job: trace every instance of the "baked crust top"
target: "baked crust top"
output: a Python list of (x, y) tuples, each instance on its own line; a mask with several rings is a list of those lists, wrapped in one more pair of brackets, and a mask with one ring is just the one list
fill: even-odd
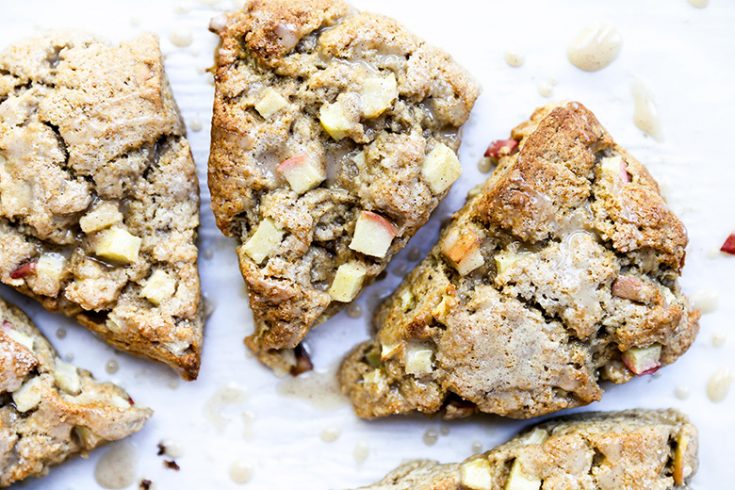
[(149, 33), (115, 47), (80, 32), (59, 32), (17, 43), (0, 53), (0, 281), (38, 300), (45, 308), (72, 316), (115, 347), (167, 363), (188, 379), (196, 378), (199, 366), (203, 323), (197, 263), (198, 182), (184, 128), (166, 78), (157, 38)]
[(31, 476), (42, 476), (48, 473), (50, 466), (61, 463), (75, 454), (85, 454), (102, 444), (124, 438), (141, 429), (152, 413), (150, 409), (137, 406), (126, 392), (114, 384), (97, 382), (89, 372), (61, 360), (51, 345), (22, 311), (0, 299), (0, 486), (5, 487)]
[[(486, 488), (492, 490), (512, 488), (568, 488), (615, 490), (623, 488), (636, 490), (684, 488), (697, 469), (698, 436), (696, 428), (679, 411), (670, 410), (632, 410), (620, 412), (591, 412), (552, 420), (530, 428), (507, 442), (487, 452), (473, 456), (461, 463), (440, 464), (432, 461), (421, 460), (405, 463), (378, 482), (361, 490), (456, 490), (468, 488)], [(478, 482), (481, 477), (484, 487), (469, 486), (470, 482)]]
[[(209, 175), (212, 206), (220, 230), (239, 239), (238, 255), (255, 317), (255, 334), (245, 341), (268, 366), (288, 370), (296, 363), (292, 351), (314, 325), (334, 314), (383, 270), (390, 259), (428, 218), (458, 174), (459, 127), (467, 120), (479, 90), (466, 73), (446, 54), (426, 44), (390, 18), (353, 10), (340, 0), (249, 1), (244, 9), (213, 20), (211, 28), (222, 40), (216, 56), (215, 93)], [(356, 250), (352, 240), (363, 212), (384, 225), (390, 236), (383, 250), (371, 254)], [(423, 165), (434, 150), (456, 164), (457, 174), (439, 185), (426, 176)], [(363, 274), (352, 294), (329, 294), (339, 268), (346, 263)], [(255, 253), (249, 243), (265, 221), (275, 243)], [(307, 173), (295, 177), (288, 172), (295, 168)]]
[(519, 418), (533, 417), (596, 401), (602, 396), (601, 379), (621, 383), (675, 361), (689, 348), (698, 331), (699, 312), (691, 309), (678, 284), (687, 241), (684, 226), (667, 206), (655, 182), (642, 164), (616, 144), (590, 111), (578, 102), (542, 107), (528, 121), (513, 129), (511, 147), (517, 143), (518, 151), (502, 157), (497, 168), (481, 189), (471, 192), (467, 203), (443, 230), (438, 244), (375, 313), (376, 339), (358, 346), (344, 361), (340, 374), (343, 389), (351, 398), (358, 416), (369, 418), (416, 411), (427, 413), (443, 411), (447, 417), (465, 416), (478, 411)]

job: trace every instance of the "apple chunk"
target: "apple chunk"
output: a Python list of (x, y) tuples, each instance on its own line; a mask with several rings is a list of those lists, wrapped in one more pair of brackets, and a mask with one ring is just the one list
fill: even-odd
[(385, 257), (394, 237), (397, 235), (397, 231), (393, 224), (378, 214), (368, 211), (362, 211), (357, 220), (353, 237), (351, 242), (349, 248), (367, 255), (381, 258)]
[(113, 227), (101, 232), (98, 237), (95, 248), (95, 254), (106, 259), (125, 264), (133, 263), (137, 260), (142, 240), (142, 239), (131, 234), (123, 228)]
[(283, 231), (276, 226), (271, 219), (265, 218), (260, 223), (255, 231), (248, 241), (243, 246), (242, 250), (258, 264), (262, 263), (266, 258), (273, 253), (281, 242), (283, 237)]
[(300, 195), (316, 187), (327, 178), (321, 165), (312, 158), (303, 154), (286, 159), (278, 165), (277, 170), (287, 181), (292, 189)]
[(428, 374), (433, 371), (433, 360), (434, 352), (432, 348), (423, 344), (410, 343), (407, 348), (405, 356), (406, 372), (409, 374), (417, 376)]
[(157, 269), (151, 274), (143, 288), (141, 290), (140, 295), (145, 298), (153, 304), (157, 306), (174, 295), (176, 288), (176, 280), (173, 278), (166, 272), (160, 269)]
[(327, 104), (321, 107), (319, 116), (320, 122), (325, 131), (335, 140), (341, 140), (353, 129), (356, 123), (346, 112), (342, 104), (339, 101), (332, 104)]
[(651, 347), (639, 348), (634, 347), (622, 353), (622, 360), (625, 366), (632, 372), (637, 375), (653, 374), (661, 366), (660, 361), (661, 352), (662, 348), (660, 344), (653, 344)]
[(516, 459), (513, 464), (506, 485), (505, 490), (539, 490), (541, 487), (541, 480), (536, 477), (528, 475), (524, 472), (520, 460)]
[(447, 234), (441, 244), (441, 252), (462, 276), (466, 275), (484, 264), (484, 258), (480, 249), (481, 239), (473, 229), (461, 230), (458, 228), (453, 228)]
[(507, 139), (503, 140), (496, 140), (491, 143), (486, 150), (484, 156), (491, 159), (492, 161), (497, 162), (502, 157), (510, 155), (516, 152), (518, 148), (518, 141), (514, 139)]
[(55, 369), (53, 373), (56, 385), (67, 393), (75, 395), (79, 393), (81, 388), (81, 381), (76, 367), (57, 358), (55, 361)]
[(89, 234), (109, 227), (123, 221), (123, 216), (120, 212), (117, 204), (113, 202), (102, 202), (91, 211), (81, 218), (79, 222), (81, 228), (84, 233)]
[(373, 76), (364, 80), (362, 90), (360, 94), (362, 114), (364, 118), (374, 118), (379, 116), (392, 105), (393, 101), (398, 97), (397, 82), (394, 74), (390, 73), (387, 77)]
[(422, 174), (434, 194), (439, 194), (443, 192), (457, 180), (461, 174), (461, 165), (454, 151), (444, 144), (438, 143), (434, 148), (425, 158), (422, 168)]
[(627, 169), (627, 163), (618, 155), (606, 157), (601, 159), (601, 167), (603, 172), (611, 176), (614, 181), (619, 180), (626, 183), (632, 180), (631, 176)]
[(727, 238), (723, 244), (720, 249), (721, 252), (733, 255), (735, 255), (735, 233), (731, 233)]
[(267, 88), (263, 93), (261, 98), (254, 107), (263, 118), (268, 119), (268, 118), (288, 105), (288, 101), (280, 94), (272, 88)]
[(465, 488), (472, 490), (491, 490), (493, 487), (493, 481), (490, 464), (484, 457), (479, 457), (463, 463), (460, 467), (460, 475), (461, 485)]
[(43, 393), (45, 391), (44, 382), (44, 378), (40, 377), (34, 377), (25, 382), (21, 387), (12, 394), (13, 401), (18, 411), (22, 413), (29, 411), (39, 405), (42, 399)]
[(673, 473), (674, 483), (678, 486), (683, 486), (686, 480), (691, 474), (693, 470), (692, 466), (687, 461), (687, 456), (689, 448), (689, 439), (685, 434), (681, 434), (677, 439), (677, 444), (674, 455), (673, 462)]
[(366, 266), (358, 262), (349, 262), (343, 264), (338, 267), (335, 277), (329, 290), (329, 294), (333, 300), (346, 303), (352, 301), (357, 295), (362, 287), (363, 282), (367, 272)]
[(3, 330), (6, 335), (7, 335), (15, 342), (22, 345), (30, 351), (33, 352), (34, 348), (34, 339), (31, 337), (19, 331), (12, 328), (10, 322), (4, 321), (3, 324), (4, 329)]

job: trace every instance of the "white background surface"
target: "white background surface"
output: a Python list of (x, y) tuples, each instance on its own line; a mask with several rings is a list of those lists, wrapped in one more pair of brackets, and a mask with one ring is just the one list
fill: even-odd
[[(662, 370), (659, 377), (638, 379), (624, 386), (610, 386), (603, 401), (585, 409), (618, 409), (636, 407), (677, 407), (688, 413), (701, 431), (701, 466), (692, 486), (698, 489), (731, 489), (735, 480), (735, 392), (717, 405), (708, 400), (705, 389), (708, 378), (720, 368), (735, 370), (735, 292), (735, 258), (712, 253), (735, 227), (735, 163), (732, 152), (732, 115), (735, 103), (735, 1), (717, 0), (701, 11), (682, 0), (551, 1), (441, 1), (353, 0), (356, 6), (396, 17), (421, 36), (448, 51), (475, 76), (484, 88), (466, 130), (461, 155), (465, 173), (429, 223), (409, 245), (425, 251), (433, 244), (440, 220), (461, 206), (467, 191), (485, 178), (475, 166), (489, 140), (505, 137), (512, 126), (528, 117), (535, 107), (548, 101), (537, 93), (537, 84), (553, 77), (558, 81), (552, 99), (576, 99), (590, 107), (618, 141), (645, 163), (661, 184), (670, 203), (689, 228), (690, 243), (683, 283), (689, 294), (708, 289), (719, 294), (719, 308), (702, 318), (700, 335), (692, 349), (678, 363)], [(83, 329), (3, 289), (0, 295), (16, 300), (31, 314), (62, 354), (73, 354), (74, 362), (126, 387), (138, 402), (155, 408), (155, 417), (131, 440), (137, 448), (136, 488), (141, 477), (151, 479), (157, 489), (240, 488), (229, 479), (229, 466), (237, 460), (253, 467), (253, 478), (244, 488), (271, 489), (339, 489), (372, 482), (407, 458), (426, 457), (455, 462), (468, 456), (475, 440), (487, 448), (503, 441), (525, 424), (487, 416), (452, 424), (420, 417), (368, 422), (357, 421), (347, 403), (315, 404), (303, 398), (279, 394), (280, 381), (247, 355), (241, 340), (253, 328), (232, 246), (216, 230), (208, 203), (206, 172), (213, 87), (203, 69), (209, 66), (216, 38), (207, 31), (208, 20), (220, 9), (233, 8), (230, 2), (0, 0), (0, 47), (45, 28), (80, 27), (112, 39), (126, 39), (145, 29), (160, 34), (173, 89), (190, 129), (189, 135), (202, 184), (201, 268), (203, 288), (216, 307), (207, 325), (201, 376), (195, 383), (175, 383), (167, 369), (114, 352)], [(564, 52), (577, 31), (599, 19), (616, 26), (625, 40), (620, 57), (611, 66), (597, 73), (585, 73), (570, 65)], [(328, 371), (354, 343), (368, 336), (368, 315), (355, 320), (342, 313), (316, 330), (308, 340), (318, 370)], [(97, 489), (93, 468), (104, 448), (86, 460), (78, 459), (54, 469), (49, 477), (23, 486), (29, 489)], [(638, 76), (656, 97), (665, 139), (658, 143), (633, 126), (631, 83)], [(224, 407), (225, 426), (219, 431), (204, 414), (208, 399), (228, 383), (247, 391), (245, 399)], [(181, 448), (180, 473), (164, 469), (155, 444), (167, 438)], [(400, 278), (393, 273), (366, 291), (359, 303), (369, 311), (375, 296), (393, 289)], [(174, 48), (168, 34), (179, 29), (192, 31), (194, 42), (188, 49)], [(517, 50), (525, 55), (524, 66), (512, 69), (503, 62), (506, 50)], [(431, 448), (422, 441), (426, 429), (449, 429)], [(357, 444), (369, 447), (368, 458), (359, 465), (352, 455)], [(337, 441), (325, 444), (319, 437), (326, 428), (340, 429)], [(105, 373), (105, 363), (115, 358), (122, 366), (114, 376)], [(711, 340), (715, 333), (729, 335), (725, 347), (715, 348)], [(407, 266), (406, 250), (390, 264), (389, 270)], [(689, 388), (691, 396), (683, 401), (674, 396), (675, 387)], [(241, 414), (247, 411), (255, 416), (249, 436)], [(66, 339), (55, 338), (58, 326), (69, 330)], [(199, 121), (205, 129), (191, 132), (191, 122)]]

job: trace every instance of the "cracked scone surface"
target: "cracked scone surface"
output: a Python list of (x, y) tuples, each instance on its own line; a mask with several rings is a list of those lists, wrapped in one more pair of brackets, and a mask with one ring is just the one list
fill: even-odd
[(363, 490), (467, 490), (533, 489), (661, 490), (685, 487), (697, 469), (698, 436), (696, 428), (680, 413), (674, 410), (632, 410), (621, 412), (579, 414), (554, 420), (535, 426), (505, 443), (485, 453), (472, 456), (460, 464), (442, 464), (424, 460), (407, 462), (389, 474), (381, 481), (363, 488)]
[(150, 409), (138, 407), (126, 392), (113, 383), (97, 383), (89, 372), (61, 360), (50, 344), (22, 311), (0, 299), (0, 486), (4, 487), (28, 477), (46, 475), (51, 465), (59, 464), (75, 454), (85, 454), (99, 445), (124, 438), (140, 430), (152, 413)]
[(257, 331), (245, 341), (265, 364), (286, 371), (296, 363), (292, 352), (312, 327), (335, 313), (371, 282), (427, 219), (459, 174), (459, 129), (467, 119), (479, 91), (465, 72), (446, 54), (425, 44), (390, 18), (355, 11), (339, 0), (254, 0), (242, 10), (212, 21), (211, 27), (222, 39), (216, 58), (215, 97), (209, 170), (209, 185), (218, 226), (227, 235), (238, 238), (240, 268), (247, 284)]
[(203, 322), (197, 266), (198, 182), (185, 131), (164, 71), (157, 37), (146, 34), (115, 47), (80, 32), (50, 34), (13, 45), (0, 53), (0, 281), (36, 299), (47, 309), (70, 315), (117, 348), (167, 363), (188, 379), (196, 378), (199, 369)]
[(369, 418), (416, 411), (427, 413), (442, 411), (449, 418), (465, 416), (477, 411), (518, 418), (532, 417), (590, 403), (601, 398), (600, 380), (622, 383), (674, 361), (688, 349), (698, 330), (699, 312), (691, 310), (677, 283), (684, 260), (687, 239), (684, 226), (669, 209), (646, 168), (612, 140), (591, 112), (577, 102), (541, 108), (511, 133), (520, 150), (500, 159), (499, 165), (483, 187), (472, 192), (466, 204), (443, 230), (438, 244), (375, 313), (376, 338), (357, 347), (344, 361), (339, 374), (343, 391), (350, 396), (358, 416)]

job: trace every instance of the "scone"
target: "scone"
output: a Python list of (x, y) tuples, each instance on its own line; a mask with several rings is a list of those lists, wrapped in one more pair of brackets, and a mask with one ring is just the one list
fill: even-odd
[(512, 139), (490, 148), (491, 153), (501, 152), (499, 166), (483, 186), (471, 192), (467, 203), (442, 231), (439, 242), (375, 314), (376, 338), (357, 347), (342, 364), (340, 375), (343, 391), (349, 395), (359, 416), (369, 418), (415, 411), (430, 413), (444, 411), (446, 417), (460, 417), (477, 411), (518, 418), (538, 416), (601, 399), (600, 380), (622, 383), (673, 362), (689, 348), (698, 330), (699, 313), (690, 308), (677, 283), (684, 260), (687, 239), (684, 226), (668, 208), (656, 184), (643, 165), (614, 142), (590, 111), (577, 102), (537, 109), (530, 120), (513, 129)]
[(310, 329), (338, 311), (384, 270), (389, 260), (425, 222), (461, 172), (458, 157), (459, 129), (468, 117), (479, 91), (467, 74), (444, 53), (429, 46), (389, 18), (356, 11), (340, 0), (253, 0), (241, 10), (213, 20), (211, 27), (222, 39), (216, 56), (215, 95), (209, 174), (213, 210), (222, 233), (239, 239), (237, 253), (255, 318), (255, 333), (245, 341), (263, 363), (279, 370), (293, 370), (297, 361), (292, 353)]
[(82, 33), (53, 33), (17, 44), (0, 53), (0, 281), (38, 300), (45, 308), (72, 316), (116, 348), (166, 363), (188, 379), (195, 379), (199, 369), (203, 322), (197, 262), (198, 183), (184, 127), (166, 78), (157, 38), (146, 34), (115, 47)]
[(660, 490), (684, 487), (697, 470), (697, 430), (682, 414), (674, 410), (632, 410), (621, 412), (580, 414), (543, 423), (528, 430), (509, 441), (483, 454), (474, 455), (460, 464), (442, 464), (426, 460), (409, 462), (396, 469), (379, 482), (362, 490), (537, 490), (541, 489)]
[(114, 384), (96, 382), (90, 372), (60, 360), (53, 348), (22, 311), (0, 299), (0, 487), (5, 487), (31, 476), (42, 476), (48, 473), (50, 467), (80, 453), (84, 455), (99, 445), (124, 438), (140, 430), (152, 413), (150, 409), (138, 407), (126, 392)]

